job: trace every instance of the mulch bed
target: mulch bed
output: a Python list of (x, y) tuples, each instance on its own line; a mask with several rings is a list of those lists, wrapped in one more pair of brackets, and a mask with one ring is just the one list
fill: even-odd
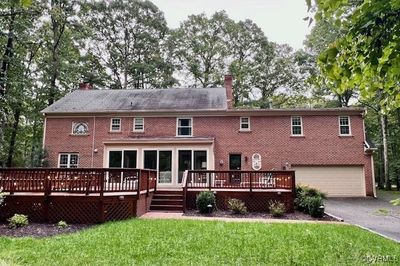
[(297, 211), (293, 213), (285, 213), (284, 216), (277, 218), (268, 213), (261, 213), (249, 212), (245, 214), (239, 215), (241, 214), (234, 214), (228, 211), (215, 211), (210, 214), (204, 214), (200, 213), (196, 210), (188, 210), (183, 214), (186, 216), (194, 216), (213, 217), (236, 218), (243, 218), (266, 219), (276, 219), (297, 220), (320, 221), (340, 221), (335, 218), (325, 214), (322, 218), (314, 218), (307, 214)]
[(44, 224), (32, 223), (26, 226), (21, 227), (14, 229), (9, 228), (7, 223), (0, 223), (0, 236), (19, 237), (38, 237), (36, 238), (44, 237), (53, 236), (61, 234), (66, 234), (76, 232), (90, 227), (93, 225), (77, 224), (72, 224), (65, 228), (59, 228), (54, 224)]

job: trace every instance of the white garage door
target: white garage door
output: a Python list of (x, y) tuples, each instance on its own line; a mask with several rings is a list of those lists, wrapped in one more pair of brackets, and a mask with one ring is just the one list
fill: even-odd
[(306, 167), (294, 167), (290, 170), (295, 170), (296, 184), (302, 184), (317, 188), (331, 197), (351, 197), (364, 196), (366, 195), (365, 188), (365, 181), (363, 167), (312, 167), (308, 166)]

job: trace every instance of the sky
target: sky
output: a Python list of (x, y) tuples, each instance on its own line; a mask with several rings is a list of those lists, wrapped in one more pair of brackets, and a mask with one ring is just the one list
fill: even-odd
[(209, 16), (217, 11), (224, 10), (227, 12), (228, 16), (236, 21), (250, 19), (258, 25), (262, 29), (269, 40), (282, 44), (286, 43), (297, 49), (302, 48), (305, 37), (312, 29), (308, 26), (308, 22), (302, 19), (307, 16), (307, 8), (305, 0), (150, 0), (155, 4), (163, 11), (169, 27), (174, 28), (179, 27), (180, 23), (192, 14), (199, 14), (204, 12)]

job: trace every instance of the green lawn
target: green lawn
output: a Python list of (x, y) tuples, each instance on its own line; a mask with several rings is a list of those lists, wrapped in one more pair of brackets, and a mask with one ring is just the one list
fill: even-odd
[(90, 229), (73, 234), (40, 239), (24, 238), (12, 238), (0, 237), (0, 265), (19, 265), (23, 264), (34, 265), (135, 265), (139, 264), (152, 265), (158, 264), (179, 265), (213, 265), (300, 264), (319, 264), (338, 265), (349, 264), (353, 265), (362, 264), (364, 256), (379, 256), (394, 255), (400, 260), (400, 245), (396, 243), (353, 226), (328, 224), (279, 224), (219, 222), (215, 221), (165, 220), (150, 220), (135, 219), (127, 221), (117, 222), (96, 226)]

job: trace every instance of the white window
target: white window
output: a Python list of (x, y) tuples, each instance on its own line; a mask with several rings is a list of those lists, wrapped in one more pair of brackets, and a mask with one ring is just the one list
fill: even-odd
[(300, 116), (292, 116), (291, 119), (291, 135), (294, 136), (302, 136), (303, 134), (302, 121), (302, 117)]
[(340, 135), (351, 135), (350, 118), (351, 117), (345, 116), (340, 116), (339, 119), (339, 131)]
[(73, 122), (72, 127), (72, 134), (77, 135), (84, 135), (88, 134), (88, 124), (85, 122), (79, 122), (77, 123)]
[(59, 156), (59, 168), (76, 168), (78, 167), (79, 159), (78, 153), (60, 153)]
[(119, 118), (112, 118), (111, 120), (110, 131), (121, 131), (121, 119)]
[(144, 118), (142, 118), (136, 117), (135, 119), (134, 117), (133, 131), (138, 132), (144, 132)]
[(192, 136), (192, 118), (177, 118), (177, 136)]
[(243, 131), (249, 131), (250, 129), (250, 117), (240, 117), (240, 130)]

